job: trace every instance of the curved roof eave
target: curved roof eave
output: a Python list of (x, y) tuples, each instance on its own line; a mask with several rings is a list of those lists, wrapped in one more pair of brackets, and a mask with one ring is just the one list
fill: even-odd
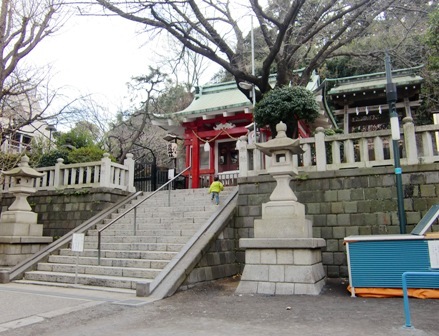
[[(342, 83), (336, 87), (330, 89), (327, 95), (333, 95), (337, 94), (354, 92), (368, 90), (381, 89), (385, 88), (387, 83), (386, 78), (379, 78), (381, 79), (359, 81), (357, 82), (350, 82)], [(417, 76), (411, 76), (393, 77), (392, 80), (396, 86), (413, 85), (422, 83), (423, 79), (422, 77), (415, 75)]]

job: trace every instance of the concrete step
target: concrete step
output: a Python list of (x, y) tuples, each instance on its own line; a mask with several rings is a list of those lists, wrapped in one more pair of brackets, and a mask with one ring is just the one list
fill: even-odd
[[(178, 253), (171, 251), (145, 251), (123, 250), (101, 250), (101, 258), (132, 259), (158, 260), (170, 260)], [(84, 252), (81, 252), (81, 257), (88, 257), (97, 259), (98, 253), (97, 249), (85, 249)], [(66, 256), (76, 256), (76, 252), (74, 252), (69, 249), (62, 249), (59, 251), (59, 255)]]
[[(184, 244), (171, 244), (149, 243), (107, 243), (104, 239), (101, 243), (101, 250), (112, 250), (116, 251), (120, 250), (129, 251), (133, 250), (136, 251), (165, 251), (176, 252), (180, 251)], [(97, 249), (97, 242), (84, 242), (84, 249)]]
[[(129, 243), (133, 244), (138, 243), (153, 243), (168, 244), (166, 243), (175, 244), (185, 244), (190, 238), (190, 236), (174, 236), (168, 235), (164, 236), (154, 235), (149, 236), (141, 235), (143, 236), (138, 235), (134, 236), (130, 235), (120, 236), (116, 236), (112, 235), (110, 236), (102, 235), (101, 238), (101, 242), (110, 243)], [(97, 243), (98, 239), (98, 235), (94, 236), (85, 236), (85, 243)]]
[[(12, 281), (15, 283), (31, 285), (35, 285), (52, 287), (75, 288), (85, 289), (90, 290), (107, 292), (112, 293), (119, 293), (131, 295), (136, 295), (136, 290), (130, 289), (119, 288), (107, 287), (96, 286), (84, 285), (79, 285), (55, 282), (36, 281), (20, 279)], [(149, 282), (146, 279), (145, 282)]]
[[(154, 198), (146, 201), (138, 206), (138, 208), (148, 207), (152, 206), (173, 208), (174, 207), (178, 207), (182, 206), (186, 204), (189, 206), (201, 206), (199, 205), (208, 206), (212, 206), (211, 197), (210, 193), (203, 196), (195, 198), (171, 198), (170, 202), (169, 204), (167, 199), (156, 199)], [(220, 194), (220, 201), (225, 199), (229, 196), (226, 194)], [(133, 203), (133, 205), (137, 203)], [(128, 207), (125, 208), (128, 209)]]
[[(202, 204), (197, 203), (193, 205), (186, 205), (188, 206), (182, 205), (168, 207), (166, 206), (158, 206), (154, 207), (153, 212), (156, 213), (178, 213), (176, 214), (182, 213), (188, 211), (196, 211), (200, 212), (209, 211), (216, 209), (216, 205), (210, 202), (209, 203), (204, 205)], [(136, 210), (138, 214), (144, 213), (148, 213), (152, 212), (152, 211), (151, 207), (147, 207), (139, 206), (137, 210)]]
[[(124, 267), (138, 268), (149, 269), (163, 269), (169, 262), (169, 260), (158, 260), (136, 259), (110, 258), (101, 258), (100, 262), (101, 266)], [(48, 261), (49, 263), (66, 264), (76, 264), (76, 256), (54, 255), (50, 255)], [(97, 257), (82, 257), (82, 256), (78, 258), (78, 264), (83, 265), (89, 265), (96, 266), (98, 265), (98, 261)]]
[[(63, 284), (67, 286), (75, 283), (75, 275), (78, 285), (94, 288), (116, 288), (121, 290), (132, 291), (136, 289), (137, 282), (152, 281), (169, 263), (205, 222), (217, 209), (207, 193), (208, 189), (178, 190), (172, 191), (170, 195), (167, 191), (159, 192), (139, 206), (136, 211), (136, 235), (134, 235), (133, 221), (134, 211), (132, 211), (102, 233), (100, 264), (98, 266), (97, 231), (122, 213), (123, 209), (87, 232), (84, 245), (85, 249), (82, 253), (73, 252), (68, 248), (61, 249), (50, 256), (47, 261), (39, 263), (36, 271), (25, 272), (24, 282), (30, 283)], [(226, 199), (233, 187), (221, 194), (221, 199)], [(125, 210), (138, 202), (140, 197), (130, 205), (125, 206)], [(151, 193), (143, 193), (144, 198)], [(170, 199), (170, 206), (166, 205)]]
[[(136, 283), (140, 281), (145, 282), (152, 281), (148, 279), (113, 276), (96, 275), (86, 274), (78, 274), (77, 283), (82, 285), (95, 286), (130, 289), (135, 290), (136, 288)], [(51, 282), (73, 284), (75, 283), (75, 274), (73, 273), (51, 272), (39, 271), (26, 272), (24, 279), (30, 281), (36, 281)]]
[[(137, 229), (136, 233), (138, 237), (139, 236), (185, 236), (189, 237), (193, 235), (197, 230), (201, 226), (197, 224), (194, 228), (190, 229), (168, 229), (165, 227), (157, 225), (146, 230), (144, 229)], [(123, 229), (119, 230), (119, 227), (115, 228), (111, 227), (100, 234), (104, 237), (117, 236), (129, 236), (133, 235), (133, 226), (129, 229)], [(89, 230), (85, 238), (90, 237), (97, 237), (98, 233), (97, 230)]]
[[(181, 212), (179, 211), (157, 212), (159, 211), (137, 212), (136, 214), (136, 218), (139, 219), (160, 218), (163, 219), (171, 219), (176, 217), (179, 218), (208, 218), (211, 214), (215, 208), (203, 211), (185, 211)], [(133, 211), (123, 216), (124, 219), (129, 219), (134, 218), (134, 213)], [(121, 214), (112, 214), (111, 219), (117, 218)]]
[[(185, 218), (180, 216), (173, 218), (145, 218), (136, 220), (137, 225), (147, 225), (147, 226), (156, 224), (160, 224), (164, 227), (171, 228), (176, 227), (174, 228), (185, 227), (190, 226), (190, 224), (197, 224), (204, 223), (205, 221), (211, 214), (205, 218)], [(118, 225), (124, 225), (133, 227), (133, 218), (121, 218), (111, 226)], [(103, 224), (98, 224), (97, 226), (98, 230), (110, 222), (110, 220), (105, 220)]]
[(37, 271), (53, 272), (60, 273), (74, 273), (78, 272), (78, 274), (99, 275), (112, 276), (151, 279), (156, 277), (160, 273), (161, 269), (149, 269), (126, 267), (101, 266), (85, 265), (68, 264), (46, 263), (38, 263)]

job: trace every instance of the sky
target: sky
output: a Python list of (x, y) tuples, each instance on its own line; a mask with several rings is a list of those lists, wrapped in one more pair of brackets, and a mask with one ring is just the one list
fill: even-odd
[[(155, 51), (163, 48), (163, 42), (156, 38), (146, 43), (148, 37), (144, 34), (139, 34), (141, 25), (119, 17), (87, 16), (74, 15), (65, 24), (56, 34), (46, 38), (33, 50), (26, 61), (38, 65), (51, 64), (51, 88), (68, 88), (71, 97), (92, 94), (92, 98), (101, 105), (107, 108), (110, 114), (114, 115), (119, 111), (130, 107), (127, 84), (133, 76), (147, 74), (149, 65), (154, 66)], [(200, 85), (206, 84), (219, 69), (218, 65), (210, 64)]]
[(133, 22), (117, 17), (88, 17), (74, 16), (54, 35), (43, 40), (29, 56), (30, 63), (38, 65), (50, 64), (52, 77), (51, 84), (52, 88), (68, 87), (72, 95), (80, 93), (85, 94), (93, 94), (97, 101), (107, 104), (112, 112), (116, 112), (123, 101), (127, 104), (127, 84), (132, 76), (139, 75), (147, 72), (151, 57), (151, 51), (147, 46), (143, 47), (145, 38), (137, 33), (139, 26)]

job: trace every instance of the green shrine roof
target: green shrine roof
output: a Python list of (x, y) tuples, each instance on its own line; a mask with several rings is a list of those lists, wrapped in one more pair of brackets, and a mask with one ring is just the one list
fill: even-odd
[[(364, 75), (328, 80), (335, 82), (336, 86), (332, 88), (328, 91), (328, 95), (335, 95), (354, 92), (365, 91), (363, 90), (385, 89), (387, 81), (384, 73), (376, 73), (374, 74)], [(420, 84), (423, 80), (423, 78), (413, 72), (418, 68), (413, 68), (411, 69), (407, 69), (397, 70), (392, 72), (392, 80), (396, 85), (397, 87)]]
[(246, 107), (250, 107), (251, 103), (247, 97), (237, 88), (236, 82), (228, 82), (217, 84), (207, 85), (199, 88), (200, 92), (196, 93), (194, 101), (184, 110), (173, 114), (177, 116), (185, 116), (208, 113), (209, 112), (233, 110), (237, 109), (241, 110)]

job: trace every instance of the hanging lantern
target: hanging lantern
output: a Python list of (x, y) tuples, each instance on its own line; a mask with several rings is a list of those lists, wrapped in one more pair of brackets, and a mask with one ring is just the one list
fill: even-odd
[(207, 140), (204, 145), (204, 150), (205, 152), (209, 152), (210, 150), (210, 146)]

